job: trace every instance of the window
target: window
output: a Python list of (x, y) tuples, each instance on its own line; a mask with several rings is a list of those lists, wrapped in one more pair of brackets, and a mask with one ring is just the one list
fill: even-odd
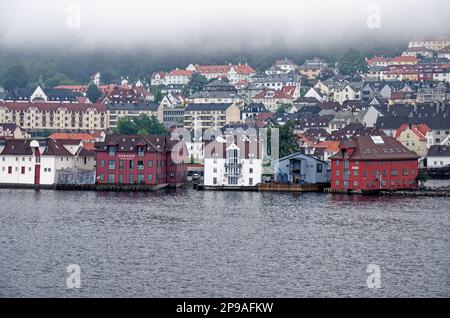
[(343, 183), (344, 188), (348, 188), (349, 186), (349, 182), (348, 181), (344, 181), (344, 185)]
[(115, 175), (113, 174), (108, 174), (108, 183), (114, 183), (115, 181)]
[(340, 164), (340, 161), (338, 160), (336, 160), (336, 166), (337, 168)]
[(144, 147), (138, 147), (138, 156), (144, 156)]
[(148, 180), (150, 183), (153, 179), (153, 176), (154, 175), (150, 174), (148, 176)]
[(338, 170), (336, 170), (336, 176), (340, 176), (340, 171)]
[(99, 176), (100, 180), (103, 181), (104, 181), (104, 175), (102, 172)]
[(353, 181), (353, 187), (358, 187), (358, 181)]
[(108, 163), (108, 169), (113, 170), (115, 169), (115, 160), (109, 160)]
[(350, 170), (344, 170), (344, 176), (346, 177), (350, 176)]
[(340, 181), (338, 180), (335, 181), (335, 186), (339, 186), (340, 185)]
[(148, 162), (148, 168), (152, 168), (153, 166), (153, 162), (154, 161), (150, 160)]
[(111, 156), (115, 156), (116, 152), (116, 147), (114, 146), (109, 146), (108, 149), (108, 155)]
[(123, 174), (121, 174), (123, 173), (119, 174), (119, 179), (118, 180), (119, 184), (123, 184)]
[(214, 177), (213, 180), (213, 185), (217, 185), (217, 177)]
[(396, 170), (391, 170), (391, 176), (398, 176), (398, 171)]
[(348, 168), (349, 166), (349, 161), (344, 161), (344, 168)]
[(144, 161), (141, 160), (137, 162), (137, 166), (138, 170), (144, 170)]
[(322, 173), (323, 169), (323, 167), (321, 163), (318, 163), (316, 166), (316, 172), (318, 173)]
[(100, 160), (99, 165), (101, 166), (99, 167), (104, 167), (105, 163), (105, 161), (104, 160)]
[(213, 169), (213, 173), (217, 173), (217, 167), (214, 167)]
[(129, 162), (129, 169), (134, 169), (134, 162), (135, 161), (131, 160)]
[(253, 174), (253, 168), (249, 168), (249, 173), (252, 174)]
[(355, 176), (359, 176), (359, 171), (357, 170), (353, 170), (353, 175)]
[(144, 174), (138, 174), (137, 177), (137, 182), (139, 183), (143, 183), (145, 182), (144, 178)]
[(21, 167), (21, 174), (25, 174), (25, 167)]
[(249, 178), (249, 185), (252, 186), (253, 184), (253, 178)]
[(134, 183), (134, 174), (131, 173), (129, 176), (129, 183), (132, 184)]
[(124, 169), (124, 161), (123, 160), (119, 160), (119, 169), (122, 170)]

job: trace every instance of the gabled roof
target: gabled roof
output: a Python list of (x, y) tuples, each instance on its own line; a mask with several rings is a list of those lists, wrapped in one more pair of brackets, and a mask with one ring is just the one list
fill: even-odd
[(104, 142), (95, 142), (95, 151), (106, 151), (109, 145), (114, 145), (118, 147), (116, 151), (123, 152), (133, 152), (137, 151), (137, 146), (144, 146), (146, 149), (146, 151), (155, 152), (164, 152), (169, 150), (172, 144), (168, 136), (164, 135), (129, 135), (107, 134)]
[(402, 124), (397, 130), (395, 136), (395, 138), (399, 138), (401, 134), (409, 128), (413, 134), (414, 133), (421, 141), (427, 141), (426, 137), (428, 132), (431, 132), (431, 129), (425, 124), (414, 125)]
[(396, 139), (389, 136), (359, 136), (347, 142), (341, 142), (340, 147), (341, 151), (329, 158), (332, 159), (343, 159), (343, 154), (342, 150), (353, 150), (353, 154), (349, 152), (349, 160), (412, 160), (420, 158), (416, 154), (410, 151), (398, 141)]

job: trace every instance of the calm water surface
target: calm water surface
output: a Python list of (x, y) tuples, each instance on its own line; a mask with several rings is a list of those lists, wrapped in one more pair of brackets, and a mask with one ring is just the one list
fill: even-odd
[[(295, 194), (236, 192), (199, 192), (192, 190), (165, 191), (156, 193), (112, 193), (18, 190), (0, 189), (0, 297), (224, 297), (450, 297), (450, 200), (446, 198), (409, 198), (312, 194)], [(368, 264), (378, 264), (381, 269), (381, 289), (369, 289), (366, 284)], [(81, 289), (68, 289), (66, 268), (71, 263), (81, 267)]]

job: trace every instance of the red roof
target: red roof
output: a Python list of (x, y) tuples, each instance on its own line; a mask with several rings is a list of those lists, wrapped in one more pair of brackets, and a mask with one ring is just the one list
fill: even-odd
[(231, 69), (232, 68), (239, 74), (251, 75), (251, 74), (255, 73), (255, 70), (251, 67), (247, 65), (196, 65), (195, 68), (198, 73), (205, 74), (216, 74), (214, 73), (224, 74), (228, 73)]
[(412, 56), (398, 56), (389, 60), (390, 63), (417, 63), (418, 61), (418, 59), (416, 57)]
[(54, 133), (50, 135), (49, 138), (57, 140), (64, 139), (66, 140), (71, 139), (87, 141), (96, 139), (95, 137), (88, 133)]
[(367, 63), (370, 65), (377, 63), (383, 62), (387, 62), (387, 59), (381, 56), (381, 57), (376, 56), (372, 58), (367, 60)]
[(161, 79), (165, 78), (166, 74), (165, 72), (154, 72), (153, 74), (152, 72), (151, 78), (155, 78), (157, 74), (158, 75), (159, 75)]
[(74, 111), (83, 112), (87, 111), (89, 109), (94, 109), (100, 112), (106, 112), (107, 109), (105, 105), (97, 103), (96, 104), (76, 103), (44, 103), (22, 102), (0, 102), (0, 107), (5, 107), (10, 110), (21, 111), (25, 111), (31, 108), (36, 108), (41, 111), (45, 111), (54, 112), (61, 108), (64, 108), (70, 111)]
[(426, 135), (428, 134), (426, 133), (431, 131), (431, 130), (426, 124), (412, 125), (411, 124), (411, 128), (408, 124), (402, 124), (397, 130), (394, 138), (398, 138), (405, 130), (409, 128), (414, 134), (418, 136), (420, 141), (427, 141)]
[(298, 88), (295, 86), (283, 86), (282, 89), (282, 91), (289, 95), (289, 96), (293, 96), (295, 92), (295, 90)]
[(168, 76), (192, 76), (192, 71), (179, 69), (175, 69), (177, 70), (173, 70), (166, 75)]
[(278, 90), (263, 90), (263, 91), (257, 94), (252, 98), (255, 99), (293, 99), (293, 97), (286, 93), (286, 92)]

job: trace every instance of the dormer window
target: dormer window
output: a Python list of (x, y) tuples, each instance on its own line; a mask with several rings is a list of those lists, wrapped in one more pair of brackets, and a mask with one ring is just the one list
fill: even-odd
[(140, 145), (137, 149), (138, 156), (144, 156), (144, 154), (145, 148), (141, 146)]
[(116, 147), (114, 146), (109, 146), (108, 149), (108, 155), (111, 156), (115, 156), (116, 152)]

